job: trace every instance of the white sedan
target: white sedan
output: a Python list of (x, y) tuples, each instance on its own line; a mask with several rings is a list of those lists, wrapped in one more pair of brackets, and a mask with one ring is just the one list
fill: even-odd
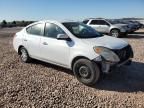
[(25, 62), (29, 62), (32, 58), (64, 67), (72, 70), (79, 81), (87, 85), (93, 85), (97, 82), (100, 77), (101, 73), (108, 73), (111, 69), (111, 67), (116, 66), (120, 66), (124, 64), (130, 64), (133, 53), (131, 46), (126, 42), (120, 39), (100, 34), (97, 31), (90, 27), (82, 23), (78, 22), (67, 22), (47, 21), (40, 21), (29, 25), (16, 34), (13, 40), (13, 44), (14, 48), (18, 53), (20, 56), (22, 61)]

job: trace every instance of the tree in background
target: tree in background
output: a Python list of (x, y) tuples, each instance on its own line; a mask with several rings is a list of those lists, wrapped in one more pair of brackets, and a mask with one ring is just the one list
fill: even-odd
[(12, 24), (13, 27), (16, 27), (16, 21), (13, 21)]
[(0, 23), (0, 27), (24, 27), (34, 22), (35, 21), (23, 21), (25, 20), (21, 21), (16, 21), (8, 22), (5, 20), (4, 20)]
[(7, 21), (5, 20), (4, 19), (1, 23), (1, 27), (7, 27)]

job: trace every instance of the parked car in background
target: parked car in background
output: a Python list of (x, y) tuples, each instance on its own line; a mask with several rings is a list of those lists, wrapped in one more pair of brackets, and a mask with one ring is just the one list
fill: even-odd
[(138, 29), (141, 28), (142, 28), (143, 24), (139, 23), (141, 22), (129, 20), (128, 22), (132, 23), (136, 25)]
[(26, 27), (15, 35), (13, 40), (13, 44), (14, 48), (20, 56), (22, 61), (25, 62), (30, 62), (31, 58), (37, 59), (46, 62), (54, 64), (73, 70), (74, 74), (80, 82), (81, 82), (87, 85), (93, 85), (97, 82), (100, 77), (101, 73), (109, 73), (113, 66), (114, 67), (120, 66), (122, 65), (131, 63), (131, 59), (133, 56), (133, 52), (131, 47), (128, 43), (123, 40), (104, 35), (103, 35), (99, 33), (91, 27), (88, 26), (82, 23), (76, 22), (67, 22), (47, 21), (41, 21), (32, 24)]
[(120, 19), (112, 19), (114, 20), (110, 19), (116, 23), (127, 24), (129, 29), (128, 28), (128, 33), (132, 33), (139, 29), (140, 27), (141, 29), (141, 25), (140, 24), (133, 21), (131, 21)]
[(144, 28), (144, 19), (142, 20), (131, 20), (134, 21), (138, 22), (141, 28)]
[(117, 23), (111, 20), (104, 19), (100, 19), (90, 18), (91, 19), (87, 19), (83, 21), (83, 23), (88, 25), (89, 26), (93, 27), (95, 30), (101, 33), (106, 33), (114, 37), (119, 37), (123, 35), (124, 36), (125, 34), (126, 36), (129, 29), (127, 24)]

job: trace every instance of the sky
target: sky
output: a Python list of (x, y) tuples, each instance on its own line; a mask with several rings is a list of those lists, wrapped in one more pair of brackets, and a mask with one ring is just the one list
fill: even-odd
[(95, 18), (99, 17), (108, 18), (114, 18), (133, 17), (139, 17), (144, 18), (144, 0), (0, 0), (0, 21), (4, 20), (4, 19), (8, 21), (19, 20), (47, 20), (51, 19), (56, 20), (81, 20), (87, 18)]

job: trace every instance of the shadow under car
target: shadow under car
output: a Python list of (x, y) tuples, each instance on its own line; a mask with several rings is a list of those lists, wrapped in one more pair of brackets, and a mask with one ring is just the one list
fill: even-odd
[[(98, 83), (94, 86), (93, 87), (93, 88), (101, 90), (115, 91), (120, 92), (136, 92), (140, 91), (144, 92), (144, 63), (138, 62), (133, 61), (131, 65), (129, 66), (123, 66), (115, 69), (112, 73), (108, 74), (103, 77), (102, 75), (102, 77)], [(74, 75), (72, 71), (68, 69), (51, 64), (43, 62), (37, 60), (33, 60), (32, 64), (38, 64), (48, 67), (48, 68), (52, 68), (65, 73), (72, 75)]]

